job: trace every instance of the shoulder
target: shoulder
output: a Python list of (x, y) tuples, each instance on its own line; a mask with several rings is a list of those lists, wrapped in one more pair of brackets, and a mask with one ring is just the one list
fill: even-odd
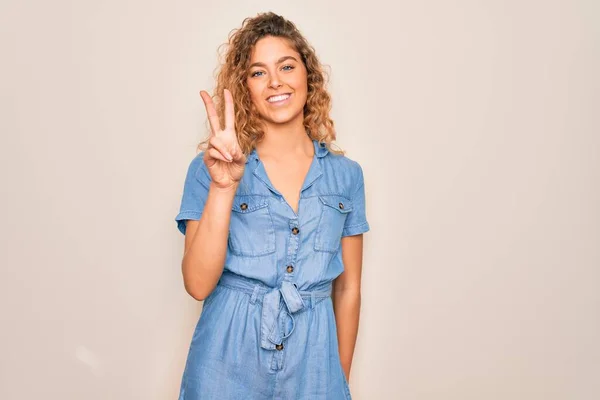
[(320, 183), (318, 187), (319, 192), (324, 193), (340, 195), (350, 199), (363, 184), (363, 174), (361, 165), (356, 161), (346, 155), (337, 154), (330, 152), (322, 158), (322, 167), (324, 178)]
[(355, 182), (363, 179), (363, 170), (361, 164), (357, 161), (351, 158), (346, 155), (342, 155), (331, 153), (329, 153), (325, 158), (331, 165), (337, 174), (348, 177), (352, 182)]
[(187, 178), (188, 182), (193, 180), (198, 182), (206, 186), (210, 183), (211, 178), (207, 168), (204, 162), (204, 152), (199, 152), (190, 162), (188, 169)]

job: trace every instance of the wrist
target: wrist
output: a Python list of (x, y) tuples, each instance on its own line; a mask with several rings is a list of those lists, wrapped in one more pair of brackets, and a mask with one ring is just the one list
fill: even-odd
[(239, 181), (234, 182), (231, 184), (227, 186), (222, 187), (211, 181), (210, 184), (209, 190), (215, 192), (222, 194), (235, 194), (239, 185)]

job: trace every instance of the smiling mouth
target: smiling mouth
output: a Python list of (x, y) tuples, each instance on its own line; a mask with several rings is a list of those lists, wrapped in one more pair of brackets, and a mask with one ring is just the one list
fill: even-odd
[(279, 103), (284, 101), (290, 98), (291, 97), (291, 93), (286, 93), (284, 94), (276, 95), (268, 97), (267, 100), (270, 103)]

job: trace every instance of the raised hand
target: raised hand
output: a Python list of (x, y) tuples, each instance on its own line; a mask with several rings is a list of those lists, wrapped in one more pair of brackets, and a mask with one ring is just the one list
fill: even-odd
[(225, 109), (225, 128), (221, 129), (218, 115), (213, 102), (209, 94), (201, 90), (200, 95), (205, 105), (211, 128), (211, 132), (208, 143), (208, 147), (204, 154), (204, 161), (214, 184), (220, 188), (229, 188), (240, 181), (243, 175), (245, 167), (246, 157), (241, 150), (234, 127), (235, 121), (234, 105), (232, 96), (230, 90), (224, 89)]

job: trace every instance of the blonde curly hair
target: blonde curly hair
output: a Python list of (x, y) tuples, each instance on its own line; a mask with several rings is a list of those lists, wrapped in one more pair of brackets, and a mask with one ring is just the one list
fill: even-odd
[[(327, 75), (317, 57), (314, 49), (307, 41), (292, 22), (272, 12), (259, 14), (255, 17), (244, 19), (241, 27), (230, 32), (228, 42), (219, 47), (219, 52), (226, 50), (221, 55), (222, 61), (216, 72), (216, 88), (212, 97), (221, 122), (224, 127), (224, 113), (225, 103), (223, 99), (224, 89), (228, 89), (232, 94), (235, 110), (235, 127), (238, 141), (243, 152), (248, 155), (265, 135), (261, 119), (252, 102), (246, 80), (252, 49), (262, 37), (271, 36), (287, 39), (300, 55), (307, 71), (307, 99), (304, 109), (304, 126), (309, 137), (324, 145), (333, 153), (344, 154), (341, 149), (332, 147), (336, 136), (333, 120), (330, 118), (331, 98), (326, 89)], [(197, 146), (199, 150), (206, 148), (208, 137)]]

